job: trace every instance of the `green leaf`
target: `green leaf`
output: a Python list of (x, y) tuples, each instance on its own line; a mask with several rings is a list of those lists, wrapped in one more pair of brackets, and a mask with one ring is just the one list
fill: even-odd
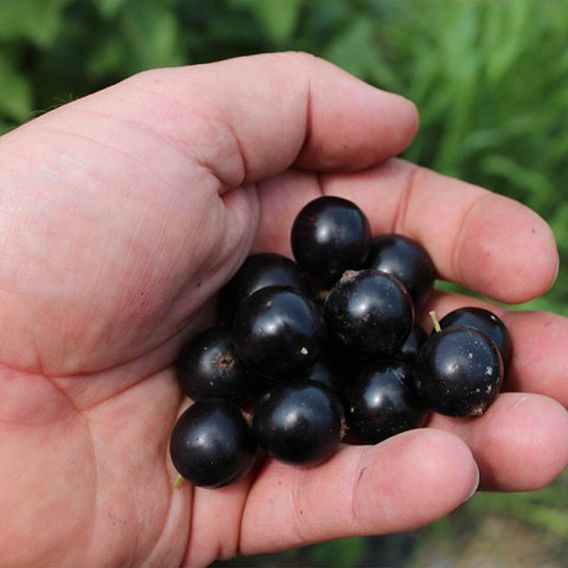
[(324, 54), (328, 59), (362, 79), (370, 81), (386, 90), (397, 91), (402, 87), (397, 75), (386, 60), (375, 37), (376, 24), (372, 19), (366, 18), (353, 19), (351, 24), (344, 33), (336, 36), (330, 44), (329, 48)]
[(0, 115), (17, 121), (22, 121), (28, 117), (32, 110), (32, 94), (30, 86), (26, 78), (6, 55), (0, 51), (0, 76), (2, 79), (0, 82)]
[(0, 39), (26, 39), (41, 47), (48, 47), (55, 40), (63, 22), (63, 8), (74, 0), (0, 0)]
[(309, 551), (310, 566), (325, 566), (329, 568), (338, 568), (357, 565), (361, 560), (366, 549), (366, 539), (363, 537), (351, 537), (327, 542), (323, 544), (313, 546)]
[(512, 185), (525, 192), (525, 201), (532, 200), (530, 204), (535, 208), (540, 208), (547, 199), (548, 196), (554, 193), (554, 188), (545, 174), (523, 164), (521, 164), (511, 158), (498, 154), (488, 156), (480, 162), (480, 166), (484, 171), (493, 175), (502, 177)]
[(104, 37), (98, 45), (93, 50), (88, 59), (87, 66), (88, 77), (96, 79), (120, 73), (124, 65), (126, 50), (123, 39), (115, 35), (109, 35), (108, 37)]
[(371, 60), (371, 53), (373, 49), (373, 41), (372, 37), (373, 29), (372, 23), (364, 19), (359, 19), (342, 34), (336, 37), (331, 44), (325, 55), (329, 59), (339, 66), (353, 74), (360, 77), (364, 76)]
[(126, 3), (127, 0), (97, 0), (96, 5), (98, 10), (102, 17), (110, 19), (114, 18), (122, 9)]
[(181, 35), (177, 20), (173, 9), (163, 2), (157, 2), (153, 0), (128, 0), (124, 10), (121, 15), (121, 26), (128, 49), (129, 72), (158, 67), (181, 65), (185, 60), (179, 39)]
[(253, 12), (266, 30), (270, 38), (277, 44), (282, 44), (290, 39), (298, 22), (301, 7), (303, 3), (302, 0), (234, 0), (230, 3), (236, 7), (241, 7), (249, 10)]

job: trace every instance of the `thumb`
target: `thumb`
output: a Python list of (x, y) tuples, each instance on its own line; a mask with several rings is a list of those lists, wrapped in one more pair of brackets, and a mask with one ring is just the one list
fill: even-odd
[(228, 186), (236, 186), (246, 182), (255, 182), (278, 173), (295, 163), (305, 168), (319, 170), (354, 170), (370, 167), (398, 154), (412, 142), (418, 126), (417, 110), (413, 104), (403, 97), (376, 89), (326, 61), (304, 53), (277, 53), (238, 58), (209, 64), (143, 72), (78, 104), (92, 111), (100, 111), (137, 124), (160, 134), (166, 142), (172, 143), (209, 168)]
[(0, 138), (0, 246), (5, 253), (0, 273), (0, 344), (0, 362), (29, 370), (43, 369), (51, 373), (93, 371), (140, 356), (176, 334), (229, 276), (251, 247), (257, 227), (259, 206), (255, 193), (241, 188), (296, 164), (316, 170), (361, 169), (397, 154), (411, 141), (417, 126), (416, 108), (403, 98), (377, 90), (326, 62), (304, 54), (283, 53), (235, 59), (212, 64), (144, 72), (104, 90), (61, 107)]

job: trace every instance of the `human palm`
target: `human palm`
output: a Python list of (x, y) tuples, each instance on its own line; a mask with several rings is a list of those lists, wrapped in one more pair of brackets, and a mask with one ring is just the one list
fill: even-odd
[[(568, 339), (568, 321), (552, 314), (501, 312), (511, 330), (516, 351), (507, 391), (491, 409), (476, 421), (434, 417), (428, 429), (407, 432), (374, 447), (345, 447), (323, 465), (303, 470), (267, 460), (235, 485), (213, 490), (186, 486), (176, 491), (167, 449), (172, 424), (185, 405), (170, 366), (181, 343), (211, 320), (215, 294), (251, 251), (269, 250), (290, 254), (288, 236), (292, 219), (303, 204), (324, 192), (349, 198), (366, 210), (375, 232), (397, 231), (419, 239), (431, 252), (442, 277), (461, 282), (500, 301), (519, 302), (544, 292), (556, 277), (557, 257), (550, 231), (542, 220), (518, 203), (392, 158), (410, 143), (418, 126), (414, 107), (400, 97), (377, 91), (323, 62), (302, 54), (278, 54), (141, 74), (111, 88), (46, 114), (0, 139), (0, 330), (0, 552), (5, 565), (204, 565), (221, 556), (266, 551), (346, 535), (405, 530), (435, 520), (463, 502), (476, 485), (478, 464), (483, 488), (507, 490), (533, 489), (549, 483), (568, 463), (568, 388), (564, 382), (568, 360), (562, 349)], [(442, 313), (472, 300), (436, 294), (429, 305)]]

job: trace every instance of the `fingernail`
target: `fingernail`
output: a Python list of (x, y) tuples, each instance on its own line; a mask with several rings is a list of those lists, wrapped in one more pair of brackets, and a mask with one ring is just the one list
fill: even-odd
[(467, 501), (473, 497), (477, 491), (480, 481), (480, 473), (477, 464), (475, 464), (475, 475), (474, 482), (473, 484), (470, 492), (464, 501), (464, 502)]

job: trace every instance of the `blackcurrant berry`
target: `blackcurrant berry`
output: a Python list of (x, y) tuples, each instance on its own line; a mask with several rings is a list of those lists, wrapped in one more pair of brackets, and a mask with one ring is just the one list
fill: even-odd
[(342, 378), (343, 370), (339, 361), (326, 350), (323, 350), (314, 364), (310, 366), (307, 370), (300, 374), (299, 378), (303, 380), (310, 380), (322, 384), (330, 389), (337, 392), (342, 382)]
[(326, 196), (311, 201), (300, 211), (293, 224), (291, 238), (293, 254), (300, 265), (309, 273), (320, 278), (325, 282), (332, 282), (338, 279), (345, 270), (361, 268), (369, 253), (371, 244), (370, 225), (364, 213), (354, 203), (338, 197)]
[(395, 359), (409, 362), (413, 362), (416, 358), (420, 348), (429, 336), (420, 324), (415, 324), (399, 350), (395, 356)]
[(434, 264), (426, 249), (418, 242), (402, 235), (394, 234), (386, 234), (375, 238), (368, 258), (365, 264), (365, 268), (379, 269), (398, 278), (407, 289), (416, 305), (421, 304), (432, 288), (436, 275)]
[(403, 431), (423, 426), (427, 412), (419, 403), (414, 387), (411, 366), (405, 363), (380, 361), (369, 364), (347, 390), (347, 398), (345, 402), (347, 424), (349, 429), (349, 443), (376, 444)]
[(177, 374), (183, 391), (186, 395), (194, 400), (202, 398), (214, 398), (218, 397), (227, 398), (237, 403), (244, 403), (250, 400), (257, 394), (259, 383), (259, 377), (242, 363), (236, 351), (231, 330), (223, 327), (213, 327), (205, 330), (196, 336), (182, 348), (176, 363)]
[(349, 351), (361, 357), (392, 356), (400, 349), (411, 330), (414, 323), (414, 310), (411, 298), (402, 284), (395, 278), (378, 270), (364, 270), (359, 272), (347, 271), (331, 290), (325, 302), (324, 314), (331, 337)]
[(295, 261), (282, 255), (273, 253), (260, 253), (248, 257), (234, 276), (221, 291), (219, 299), (219, 315), (228, 324), (232, 323), (234, 315), (240, 303), (256, 291), (263, 288), (276, 285), (294, 287), (307, 296), (312, 294), (311, 287), (303, 271)]
[(311, 300), (293, 288), (273, 286), (259, 290), (244, 300), (236, 313), (233, 328), (233, 334), (238, 353), (245, 364), (254, 371), (266, 376), (285, 379), (301, 373), (316, 361), (320, 353), (321, 346), (325, 338), (325, 328), (320, 311)]
[(198, 486), (211, 487), (219, 487), (235, 481), (247, 472), (253, 464), (257, 447), (255, 437), (237, 405), (226, 399), (203, 399), (195, 403), (180, 416), (172, 432), (170, 443), (170, 455), (175, 468), (183, 477)]
[(433, 334), (427, 340), (421, 348), (413, 368), (417, 394), (424, 405), (436, 412), (450, 416), (462, 417), (482, 415), (498, 396), (503, 380), (503, 365), (500, 353), (494, 342), (483, 333), (472, 328), (454, 326)]
[(456, 325), (474, 328), (486, 334), (493, 341), (500, 351), (505, 366), (509, 363), (511, 356), (512, 348), (512, 344), (509, 333), (503, 321), (490, 311), (481, 308), (473, 307), (464, 307), (453, 311), (449, 313), (440, 320), (440, 325), (443, 330)]
[(304, 465), (314, 465), (325, 460), (336, 451), (343, 433), (344, 417), (342, 405), (337, 396), (327, 387), (311, 381), (293, 381), (288, 383), (280, 383), (260, 397), (254, 409), (253, 427), (260, 445), (264, 448), (275, 458), (286, 463)]

